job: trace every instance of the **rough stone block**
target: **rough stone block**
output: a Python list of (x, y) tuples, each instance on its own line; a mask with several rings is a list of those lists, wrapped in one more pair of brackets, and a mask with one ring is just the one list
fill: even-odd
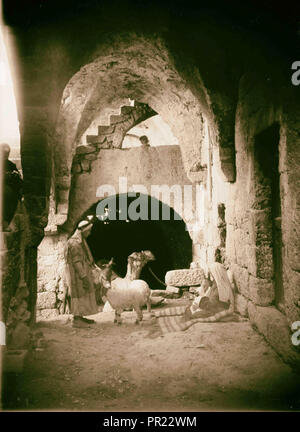
[(38, 279), (37, 282), (37, 292), (40, 293), (45, 291), (45, 288), (44, 283), (42, 279)]
[(37, 310), (36, 316), (37, 320), (42, 321), (40, 320), (55, 319), (58, 315), (59, 317), (59, 311), (56, 309), (44, 309), (42, 310)]
[(87, 154), (94, 153), (96, 151), (96, 147), (92, 145), (79, 145), (78, 147), (77, 145), (76, 152), (78, 154)]
[(284, 283), (284, 292), (285, 304), (286, 314), (291, 321), (295, 321), (295, 317), (298, 311), (298, 318), (300, 318), (300, 273), (287, 268), (286, 269)]
[(111, 115), (110, 118), (110, 123), (111, 125), (116, 124), (123, 123), (123, 122), (128, 120), (130, 118), (129, 115)]
[(115, 130), (115, 126), (98, 126), (98, 135), (106, 135), (113, 134)]
[(108, 142), (106, 138), (107, 137), (105, 137), (101, 144), (98, 145), (98, 148), (99, 150), (104, 149), (110, 149), (111, 147), (111, 142)]
[(274, 270), (273, 265), (273, 252), (271, 246), (266, 244), (262, 244), (258, 247), (254, 246), (247, 246), (247, 262), (249, 273), (253, 276), (265, 279), (272, 279)]
[(230, 224), (227, 224), (226, 244), (226, 255), (231, 262), (235, 262), (236, 260), (236, 254), (234, 238), (234, 226)]
[(239, 293), (243, 294), (245, 297), (249, 298), (249, 275), (248, 270), (236, 264), (233, 264), (231, 270), (232, 270), (234, 283)]
[(250, 275), (249, 282), (249, 294), (250, 298), (256, 305), (265, 306), (270, 305), (274, 301), (275, 297), (274, 286), (272, 281), (264, 279), (256, 278)]
[(271, 212), (269, 208), (262, 210), (250, 210), (251, 235), (252, 243), (258, 245), (262, 243), (270, 243), (272, 240), (272, 225)]
[(43, 293), (38, 293), (37, 300), (37, 309), (41, 310), (44, 309), (50, 309), (55, 308), (56, 304), (56, 294), (53, 292), (41, 292)]
[(247, 317), (248, 315), (248, 299), (244, 297), (244, 296), (240, 294), (236, 294), (235, 297), (235, 310), (242, 316)]
[(292, 343), (291, 338), (292, 334), (285, 316), (274, 307), (262, 307), (254, 305), (251, 301), (248, 304), (248, 312), (250, 321), (271, 345), (274, 349), (283, 359), (285, 361), (298, 369), (300, 368), (300, 355), (299, 353)]
[[(39, 277), (38, 282), (38, 288), (40, 285), (40, 289), (38, 289), (38, 292), (56, 292), (57, 286), (57, 280), (52, 278), (54, 277), (46, 272), (43, 276), (44, 277)], [(50, 277), (50, 281), (49, 279)]]
[(125, 106), (127, 105), (121, 107), (121, 113), (122, 115), (129, 114), (135, 109), (135, 108), (131, 106)]
[(271, 246), (269, 245), (263, 245), (258, 248), (257, 247), (256, 256), (256, 276), (261, 278), (270, 279), (273, 277), (274, 268), (273, 265), (273, 251)]
[(296, 221), (294, 220), (291, 224), (290, 232), (286, 240), (286, 245), (288, 258), (290, 265), (291, 268), (295, 271), (300, 271), (300, 227), (299, 229), (300, 221), (300, 214), (295, 212), (293, 216), (294, 218), (297, 217)]
[(179, 270), (173, 270), (166, 273), (165, 280), (166, 284), (169, 285), (177, 287), (186, 286), (191, 286), (200, 285), (202, 282), (204, 277), (204, 273), (202, 269), (183, 269)]
[(176, 293), (177, 295), (180, 291), (180, 289), (178, 287), (170, 286), (170, 285), (166, 287), (166, 291), (172, 293)]
[(102, 143), (105, 139), (105, 135), (87, 135), (86, 138), (86, 142), (89, 144), (97, 144), (97, 145)]
[(239, 229), (236, 229), (233, 234), (234, 234), (234, 246), (236, 253), (236, 258), (237, 264), (241, 266), (242, 267), (246, 267), (247, 263), (247, 257), (246, 253), (248, 245), (246, 243), (244, 234), (243, 230)]

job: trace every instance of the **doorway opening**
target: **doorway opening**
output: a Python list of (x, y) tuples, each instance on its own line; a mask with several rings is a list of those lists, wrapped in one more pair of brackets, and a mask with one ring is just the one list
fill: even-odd
[[(178, 214), (170, 207), (155, 198), (148, 195), (138, 194), (140, 202), (144, 205), (148, 207), (148, 213), (150, 216), (150, 207), (153, 202), (159, 207), (159, 218), (156, 220), (146, 219), (148, 220), (133, 220), (129, 217), (122, 221), (120, 198), (123, 195), (127, 195), (128, 208), (137, 197), (133, 198), (126, 194), (122, 194), (109, 197), (113, 200), (116, 200), (117, 215), (116, 220), (102, 220), (99, 217), (94, 224), (91, 234), (87, 240), (92, 253), (96, 262), (103, 259), (109, 260), (113, 256), (115, 264), (114, 271), (122, 277), (126, 275), (127, 259), (130, 254), (137, 251), (146, 250), (150, 250), (154, 255), (156, 259), (146, 266), (142, 271), (140, 278), (146, 281), (152, 289), (163, 289), (162, 284), (157, 280), (159, 279), (164, 283), (165, 273), (170, 270), (184, 268), (188, 268), (192, 258), (192, 241), (186, 228), (186, 224)], [(98, 203), (95, 203), (84, 215), (96, 215)], [(169, 212), (170, 215), (169, 220), (164, 220), (164, 212)], [(157, 278), (149, 271), (149, 265)]]

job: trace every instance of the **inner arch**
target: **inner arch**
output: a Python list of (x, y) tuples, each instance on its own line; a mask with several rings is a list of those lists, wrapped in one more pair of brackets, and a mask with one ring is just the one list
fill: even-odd
[[(116, 110), (127, 104), (129, 100), (136, 100), (151, 107), (168, 124), (180, 147), (186, 175), (194, 181), (196, 169), (202, 176), (201, 155), (201, 150), (205, 129), (205, 122), (208, 121), (212, 130), (216, 131), (215, 121), (208, 94), (198, 73), (195, 78), (197, 82), (197, 92), (193, 91), (177, 69), (172, 58), (163, 43), (160, 39), (150, 40), (135, 35), (131, 35), (123, 41), (117, 40), (112, 42), (109, 48), (95, 52), (94, 60), (80, 69), (71, 79), (64, 90), (57, 126), (55, 160), (55, 168), (57, 189), (64, 189), (63, 200), (69, 193), (71, 182), (71, 169), (76, 147), (82, 143), (82, 137), (93, 122), (98, 117), (105, 116), (107, 109)], [(59, 193), (56, 200), (60, 205), (61, 198)], [(68, 212), (64, 207), (64, 215)]]
[[(119, 195), (109, 197), (112, 199), (116, 198), (117, 208), (117, 216), (116, 220), (109, 220), (103, 221), (99, 217), (94, 223), (91, 234), (88, 239), (88, 242), (95, 260), (108, 259), (114, 256), (115, 266), (114, 270), (122, 277), (126, 275), (127, 258), (132, 252), (144, 250), (150, 250), (157, 259), (151, 263), (151, 268), (158, 277), (163, 281), (166, 272), (173, 269), (187, 268), (192, 260), (192, 241), (186, 228), (186, 224), (176, 212), (170, 207), (155, 198), (141, 194), (144, 203), (148, 208), (148, 213), (150, 216), (151, 208), (151, 202), (155, 202), (159, 206), (160, 216), (158, 220), (132, 220), (128, 211), (128, 219), (124, 220), (120, 220), (120, 215), (119, 210), (124, 211), (124, 207), (120, 206), (118, 201)], [(147, 281), (152, 289), (162, 289), (163, 287), (151, 274), (146, 266), (142, 271), (141, 278)], [(90, 208), (84, 215), (96, 215), (98, 202)], [(170, 220), (163, 220), (162, 214), (164, 210), (168, 210), (170, 214)], [(128, 208), (135, 199), (128, 196)]]

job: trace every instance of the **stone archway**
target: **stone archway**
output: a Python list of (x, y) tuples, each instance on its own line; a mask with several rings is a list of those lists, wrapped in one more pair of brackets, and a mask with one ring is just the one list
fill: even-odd
[[(209, 123), (211, 140), (220, 142), (218, 125), (214, 115), (208, 93), (199, 74), (194, 74), (198, 89), (196, 95), (177, 70), (174, 62), (163, 42), (159, 39), (138, 37), (129, 34), (126, 40), (115, 39), (110, 46), (104, 46), (101, 55), (94, 54), (95, 60), (81, 68), (71, 79), (64, 90), (56, 131), (55, 144), (55, 190), (53, 195), (56, 209), (52, 224), (62, 224), (67, 220), (72, 178), (71, 172), (77, 157), (82, 152), (94, 153), (89, 146), (97, 146), (97, 150), (112, 147), (117, 147), (125, 130), (124, 124), (120, 127), (120, 115), (125, 117), (124, 123), (128, 122), (128, 114), (132, 114), (131, 126), (135, 124), (141, 117), (136, 115), (128, 105), (128, 100), (138, 100), (143, 107), (147, 106), (159, 114), (170, 127), (179, 144), (186, 173), (191, 182), (202, 182), (206, 175), (206, 168), (201, 161), (201, 149), (206, 131), (205, 122)], [(226, 156), (220, 154), (221, 166), (224, 170), (227, 180), (234, 181), (234, 159), (228, 147)], [(86, 136), (86, 132), (96, 118), (100, 120), (98, 135)], [(232, 164), (232, 176), (223, 167)], [(85, 170), (89, 171), (90, 162), (85, 162)], [(83, 168), (76, 165), (75, 172)], [(90, 155), (90, 161), (95, 156)], [(83, 143), (83, 136), (87, 142)]]

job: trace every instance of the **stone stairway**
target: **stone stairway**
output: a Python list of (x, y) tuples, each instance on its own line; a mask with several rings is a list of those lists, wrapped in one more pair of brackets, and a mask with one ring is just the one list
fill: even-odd
[(99, 125), (97, 135), (87, 135), (86, 140), (87, 144), (77, 146), (75, 158), (74, 157), (72, 170), (73, 174), (78, 174), (91, 171), (91, 162), (98, 158), (99, 151), (105, 149), (121, 149), (123, 140), (127, 132), (133, 127), (139, 123), (157, 114), (154, 110), (144, 103), (135, 102), (134, 106), (123, 105), (120, 109), (119, 114), (113, 114), (109, 116), (109, 125)]

